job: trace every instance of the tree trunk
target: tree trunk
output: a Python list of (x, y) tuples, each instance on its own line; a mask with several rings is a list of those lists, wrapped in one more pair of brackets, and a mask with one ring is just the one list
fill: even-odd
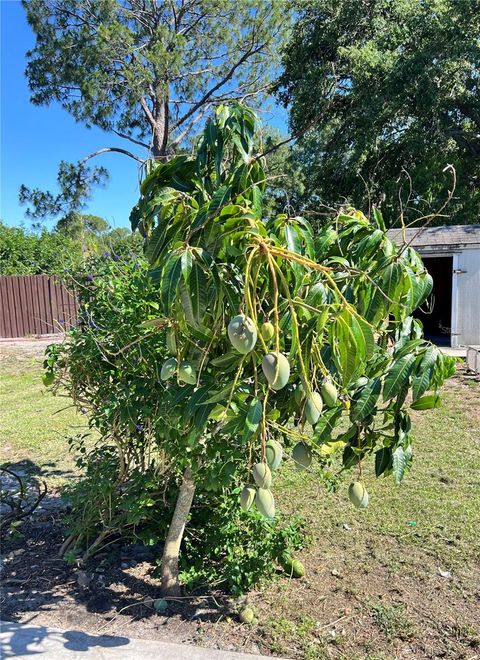
[(166, 161), (167, 153), (168, 138), (169, 130), (168, 100), (163, 98), (159, 95), (155, 104), (154, 112), (155, 124), (153, 128), (152, 145), (152, 154), (155, 160)]
[(163, 596), (180, 596), (180, 587), (178, 579), (179, 565), (179, 553), (186, 523), (191, 507), (195, 491), (195, 484), (192, 477), (191, 469), (187, 468), (184, 473), (171, 523), (169, 529), (165, 543), (162, 559), (162, 585), (161, 587)]

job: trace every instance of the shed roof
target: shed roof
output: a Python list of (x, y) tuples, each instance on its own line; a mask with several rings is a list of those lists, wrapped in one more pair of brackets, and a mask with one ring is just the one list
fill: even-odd
[[(405, 233), (406, 243), (412, 241), (411, 245), (416, 248), (433, 248), (480, 245), (480, 225), (450, 225), (446, 226), (419, 228), (406, 228)], [(389, 229), (388, 234), (389, 238), (399, 244), (404, 244), (403, 232), (401, 228)]]

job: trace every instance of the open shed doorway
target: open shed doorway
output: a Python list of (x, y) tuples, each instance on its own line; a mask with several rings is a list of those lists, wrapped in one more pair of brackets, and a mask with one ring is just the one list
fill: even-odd
[(423, 261), (429, 273), (433, 279), (433, 288), (432, 293), (428, 300), (414, 315), (423, 322), (425, 337), (438, 346), (451, 346), (452, 330), (452, 296), (453, 262), (453, 256), (443, 256), (439, 257), (424, 257)]

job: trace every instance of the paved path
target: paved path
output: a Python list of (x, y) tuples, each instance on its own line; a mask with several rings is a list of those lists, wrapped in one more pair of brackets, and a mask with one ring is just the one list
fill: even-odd
[(265, 656), (237, 653), (150, 640), (137, 640), (115, 636), (96, 636), (77, 631), (63, 631), (36, 625), (1, 622), (0, 641), (0, 655), (1, 659), (15, 658), (19, 660), (30, 660), (35, 656), (40, 656), (41, 660), (190, 660), (265, 660)]

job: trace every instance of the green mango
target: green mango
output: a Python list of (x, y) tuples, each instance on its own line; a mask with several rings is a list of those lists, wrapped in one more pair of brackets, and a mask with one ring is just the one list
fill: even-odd
[(305, 574), (305, 569), (303, 564), (299, 560), (291, 559), (291, 558), (285, 562), (284, 561), (283, 567), (285, 571), (290, 577), (299, 578), (303, 577)]
[(48, 371), (43, 374), (42, 379), (43, 385), (47, 387), (53, 384), (54, 380), (55, 380), (54, 373), (50, 371)]
[(311, 465), (312, 461), (312, 453), (310, 448), (303, 442), (298, 442), (295, 446), (292, 451), (292, 457), (295, 463), (296, 470), (302, 470), (306, 469)]
[(167, 359), (164, 363), (162, 367), (160, 376), (161, 380), (167, 380), (171, 378), (175, 373), (177, 369), (178, 364), (176, 359), (174, 357)]
[(360, 482), (352, 482), (349, 487), (348, 491), (348, 495), (350, 500), (355, 507), (360, 508), (367, 508), (369, 501), (369, 496), (367, 491), (364, 485)]
[(328, 407), (333, 407), (336, 405), (338, 398), (338, 393), (336, 388), (331, 382), (327, 381), (323, 383), (321, 388), (321, 392), (323, 399), (325, 403)]
[(273, 324), (270, 322), (264, 322), (260, 328), (260, 333), (265, 342), (270, 342), (273, 338), (275, 333), (275, 329)]
[(273, 496), (270, 490), (262, 488), (259, 488), (256, 493), (255, 502), (257, 509), (263, 516), (271, 518), (275, 517), (275, 504)]
[(249, 486), (245, 486), (242, 491), (240, 495), (240, 505), (243, 511), (248, 511), (253, 504), (255, 498), (256, 492), (255, 488)]
[(280, 390), (287, 385), (290, 375), (290, 366), (287, 358), (281, 353), (269, 353), (262, 359), (262, 369), (267, 380), (270, 386), (273, 390)]
[(242, 623), (251, 624), (252, 624), (255, 618), (255, 614), (253, 609), (249, 606), (245, 606), (239, 613), (239, 618)]
[(322, 396), (317, 392), (312, 392), (310, 396), (307, 399), (305, 405), (305, 415), (306, 419), (312, 426), (316, 424), (321, 414), (323, 407), (323, 403)]
[(275, 440), (269, 440), (266, 445), (266, 460), (268, 465), (271, 469), (276, 470), (279, 466), (282, 460), (283, 456), (283, 449), (281, 444)]
[(257, 341), (257, 329), (253, 320), (242, 314), (233, 318), (230, 322), (227, 330), (229, 339), (235, 349), (242, 354), (246, 354), (252, 351)]
[(272, 477), (270, 469), (266, 463), (260, 462), (253, 467), (252, 472), (255, 482), (259, 488), (268, 489), (270, 488), (272, 481)]
[(196, 384), (197, 380), (197, 376), (196, 371), (186, 360), (180, 363), (178, 371), (178, 380), (192, 385)]

